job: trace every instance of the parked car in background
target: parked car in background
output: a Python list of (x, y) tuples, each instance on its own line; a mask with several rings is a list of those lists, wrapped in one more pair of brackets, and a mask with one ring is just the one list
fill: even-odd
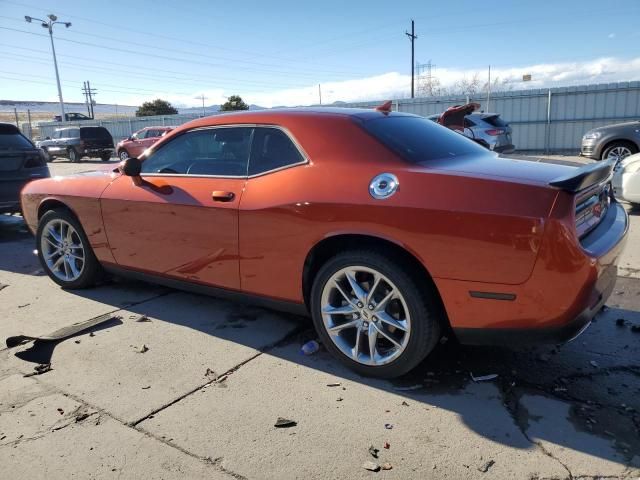
[(497, 343), (558, 342), (579, 335), (607, 300), (616, 282), (616, 265), (626, 238), (629, 218), (612, 196), (609, 185), (612, 163), (589, 164), (581, 168), (501, 158), (460, 135), (416, 115), (392, 112), (390, 102), (376, 110), (338, 108), (265, 110), (206, 117), (182, 125), (160, 139), (139, 158), (127, 158), (117, 170), (32, 182), (21, 193), (26, 224), (35, 233), (39, 258), (46, 273), (64, 289), (94, 286), (103, 270), (184, 289), (234, 298), (300, 313), (309, 312), (323, 344), (338, 359), (362, 374), (388, 378), (403, 374), (421, 362), (450, 327), (462, 343)]
[(498, 153), (511, 153), (516, 150), (512, 142), (512, 129), (507, 122), (500, 118), (500, 114), (496, 113), (491, 113), (477, 112), (480, 106), (477, 102), (450, 108), (441, 114), (432, 115), (427, 118), (441, 124), (466, 136), (474, 140), (478, 143)]
[[(80, 121), (93, 120), (93, 118), (80, 113), (65, 113), (65, 121)], [(54, 121), (62, 122), (61, 118), (63, 118), (59, 115), (54, 116)]]
[(117, 143), (116, 150), (116, 154), (121, 160), (125, 160), (130, 157), (139, 157), (146, 149), (150, 147), (158, 140), (173, 129), (175, 127), (163, 126), (159, 126), (157, 127), (146, 127), (136, 132), (128, 138)]
[(589, 131), (582, 137), (581, 150), (580, 155), (597, 160), (614, 159), (621, 159), (640, 151), (640, 121), (629, 122), (605, 126), (596, 128)]
[(614, 174), (612, 183), (616, 197), (630, 203), (636, 207), (640, 207), (640, 152), (626, 157), (620, 160), (614, 168)]
[(58, 129), (54, 132), (53, 137), (48, 137), (44, 140), (37, 142), (37, 146), (43, 149), (47, 156), (49, 161), (57, 157), (66, 157), (72, 162), (77, 162), (86, 156), (95, 156), (100, 158), (104, 161), (108, 161), (112, 156), (114, 148), (113, 138), (106, 128), (99, 126), (89, 126), (85, 127), (70, 127)]
[(29, 182), (36, 179), (49, 177), (50, 175), (43, 152), (39, 149), (12, 124), (0, 123), (0, 214), (7, 213), (16, 213), (20, 211), (20, 193), (23, 187)]

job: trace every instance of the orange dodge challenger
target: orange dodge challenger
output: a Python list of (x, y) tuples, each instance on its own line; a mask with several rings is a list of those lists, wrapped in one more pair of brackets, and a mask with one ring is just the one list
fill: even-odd
[(165, 136), (139, 158), (129, 158), (116, 169), (29, 182), (21, 194), (25, 220), (35, 234), (39, 258), (49, 277), (66, 289), (93, 286), (104, 271), (213, 295), (248, 299), (259, 305), (310, 314), (323, 344), (339, 359), (361, 374), (390, 378), (411, 370), (431, 351), (445, 329), (451, 328), (461, 343), (507, 344), (566, 341), (583, 331), (614, 288), (618, 261), (629, 228), (626, 212), (613, 198), (610, 183), (612, 164), (605, 162), (579, 168), (500, 158), (465, 137), (421, 117), (389, 111), (388, 105), (375, 110), (349, 109), (289, 109), (227, 114), (191, 121)]

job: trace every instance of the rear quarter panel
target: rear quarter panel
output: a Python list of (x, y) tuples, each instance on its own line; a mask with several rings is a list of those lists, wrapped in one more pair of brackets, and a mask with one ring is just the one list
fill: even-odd
[[(253, 293), (294, 301), (302, 301), (302, 271), (305, 259), (311, 249), (324, 238), (342, 234), (364, 234), (386, 239), (405, 248), (421, 261), (433, 277), (508, 284), (521, 284), (531, 275), (542, 239), (545, 223), (556, 194), (553, 190), (537, 186), (426, 170), (419, 171), (397, 158), (350, 121), (312, 128), (301, 122), (286, 126), (307, 151), (312, 163), (249, 179), (240, 206), (240, 264), (242, 289)], [(399, 177), (400, 188), (392, 198), (375, 201), (368, 193), (369, 183), (375, 175), (384, 172), (394, 173)]]

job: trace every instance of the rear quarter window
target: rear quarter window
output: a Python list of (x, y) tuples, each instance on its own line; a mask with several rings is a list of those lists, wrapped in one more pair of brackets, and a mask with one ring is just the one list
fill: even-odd
[(0, 149), (6, 150), (9, 149), (31, 149), (35, 148), (31, 141), (24, 136), (20, 133), (6, 132), (6, 133), (0, 130)]
[(486, 154), (486, 150), (462, 135), (422, 117), (412, 116), (395, 116), (388, 116), (365, 121), (361, 124), (364, 130), (411, 163), (420, 163), (426, 161), (472, 154)]

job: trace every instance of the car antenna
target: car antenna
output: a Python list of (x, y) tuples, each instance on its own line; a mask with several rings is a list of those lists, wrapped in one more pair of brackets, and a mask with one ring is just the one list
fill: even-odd
[(375, 108), (376, 111), (379, 111), (386, 114), (390, 113), (392, 110), (392, 102), (393, 101), (389, 100), (376, 107)]

